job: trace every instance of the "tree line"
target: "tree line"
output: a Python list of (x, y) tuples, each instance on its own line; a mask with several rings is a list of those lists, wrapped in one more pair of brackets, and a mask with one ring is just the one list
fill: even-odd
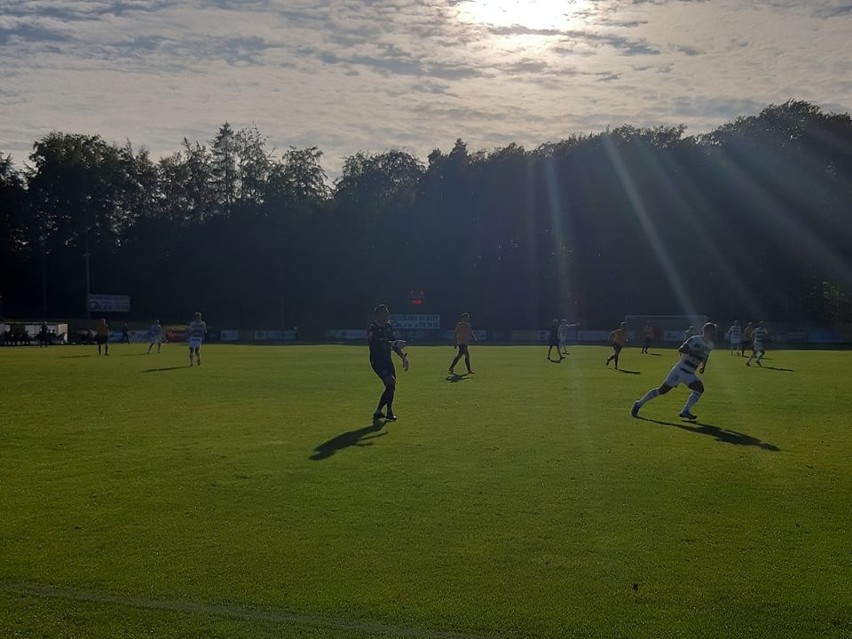
[[(298, 326), (304, 336), (329, 328), (362, 326), (373, 304), (386, 301), (394, 312), (440, 313), (447, 324), (462, 311), (471, 311), (478, 327), (539, 329), (555, 316), (606, 328), (627, 314), (706, 314), (717, 317), (825, 324), (852, 320), (852, 123), (848, 114), (827, 113), (811, 103), (792, 100), (734, 120), (706, 134), (686, 136), (684, 127), (637, 128), (629, 125), (543, 144), (531, 151), (515, 144), (491, 150), (472, 151), (459, 139), (450, 151), (432, 150), (425, 162), (407, 152), (359, 153), (345, 159), (339, 178), (329, 181), (318, 147), (275, 152), (256, 128), (235, 130), (226, 122), (208, 144), (183, 140), (180, 150), (155, 162), (145, 149), (106, 143), (100, 136), (54, 132), (35, 142), (27, 165), (17, 169), (9, 155), (0, 154), (0, 292), (5, 316), (21, 318), (85, 318), (86, 279), (92, 292), (131, 295), (133, 318), (178, 321), (201, 309), (217, 326), (271, 328)], [(423, 291), (421, 305), (411, 307), (410, 290)]]

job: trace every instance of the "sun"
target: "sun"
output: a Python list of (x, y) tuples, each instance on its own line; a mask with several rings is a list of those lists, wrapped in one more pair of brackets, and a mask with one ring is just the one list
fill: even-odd
[(463, 21), (501, 28), (516, 27), (538, 30), (557, 29), (564, 26), (577, 14), (581, 11), (588, 0), (463, 0), (459, 4), (459, 18)]

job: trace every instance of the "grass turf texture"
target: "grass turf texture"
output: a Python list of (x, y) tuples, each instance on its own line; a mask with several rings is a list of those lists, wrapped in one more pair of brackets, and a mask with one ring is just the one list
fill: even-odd
[(205, 346), (203, 368), (189, 368), (185, 348), (167, 345), (161, 354), (145, 355), (146, 345), (113, 345), (110, 357), (97, 357), (94, 347), (0, 349), (0, 455), (0, 637), (276, 637), (345, 639), (380, 636), (437, 638), (500, 637), (852, 637), (852, 427), (848, 390), (852, 352), (776, 351), (760, 370), (721, 350), (713, 353), (704, 378), (708, 390), (694, 409), (701, 419), (693, 425), (676, 418), (688, 392), (682, 387), (645, 405), (638, 420), (628, 416), (632, 402), (661, 381), (674, 360), (673, 349), (642, 356), (635, 347), (622, 352), (620, 373), (603, 366), (610, 349), (576, 346), (561, 364), (547, 362), (545, 347), (472, 347), (476, 375), (450, 379), (445, 371), (455, 351), (447, 347), (409, 347), (413, 370), (400, 376), (395, 407), (400, 421), (374, 428), (370, 418), (382, 386), (369, 367), (365, 346), (258, 347)]

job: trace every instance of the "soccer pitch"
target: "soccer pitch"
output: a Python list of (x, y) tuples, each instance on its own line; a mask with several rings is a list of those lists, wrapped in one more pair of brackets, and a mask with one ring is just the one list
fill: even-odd
[(9, 348), (0, 350), (0, 636), (67, 638), (160, 637), (317, 638), (415, 637), (425, 639), (675, 637), (852, 637), (852, 410), (848, 401), (852, 351), (770, 351), (761, 370), (724, 350), (713, 352), (703, 378), (708, 391), (696, 406), (697, 424), (676, 417), (688, 394), (683, 386), (645, 405), (638, 420), (628, 415), (633, 401), (662, 381), (676, 356), (671, 348), (643, 356), (636, 347), (623, 350), (619, 373), (603, 365), (611, 349), (575, 346), (561, 364), (546, 361), (546, 347), (471, 347), (475, 375), (448, 380), (450, 347), (409, 347), (412, 371), (398, 371), (397, 421), (374, 428), (370, 417), (383, 387), (369, 366), (366, 346), (204, 346), (202, 368), (189, 368), (185, 347), (166, 344), (161, 354), (146, 355), (147, 344), (113, 345), (109, 357), (97, 357), (95, 347)]

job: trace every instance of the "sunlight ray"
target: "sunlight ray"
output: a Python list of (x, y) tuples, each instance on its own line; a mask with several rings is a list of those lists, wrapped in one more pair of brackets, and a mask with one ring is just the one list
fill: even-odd
[(610, 136), (603, 136), (603, 143), (607, 154), (615, 170), (620, 183), (628, 196), (634, 213), (641, 225), (668, 282), (679, 303), (682, 310), (685, 314), (702, 314), (695, 304), (678, 272), (678, 267), (666, 249), (655, 222), (649, 214), (629, 170)]
[[(555, 169), (551, 158), (544, 161), (545, 178), (548, 200), (547, 207), (549, 211), (553, 238), (553, 248), (557, 263), (557, 275), (559, 279), (559, 293), (560, 311), (563, 316), (572, 308), (573, 293), (571, 289), (570, 266), (568, 255), (572, 249), (571, 237), (565, 231), (566, 212)], [(571, 321), (577, 319), (572, 316)]]
[[(708, 267), (719, 271), (725, 282), (726, 291), (730, 291), (747, 310), (752, 318), (764, 317), (766, 311), (755, 301), (759, 297), (743, 283), (743, 279), (731, 265), (729, 256), (732, 250), (740, 253), (746, 262), (750, 260), (748, 244), (741, 241), (736, 229), (730, 229), (728, 235), (733, 246), (721, 247), (712, 239), (711, 224), (716, 223), (712, 208), (703, 197), (691, 176), (675, 167), (661, 165), (658, 154), (651, 153), (646, 147), (640, 147), (643, 154), (643, 161), (648, 170), (652, 171), (657, 182), (665, 185), (665, 191), (672, 199), (673, 208), (681, 215), (689, 219), (691, 225), (696, 231), (690, 241), (700, 238), (700, 248), (709, 254)], [(756, 269), (757, 263), (752, 260)]]
[(805, 205), (804, 198), (814, 198), (820, 187), (800, 170), (771, 155), (760, 157), (746, 152), (736, 153), (726, 150), (726, 156), (734, 166), (731, 177), (734, 182), (733, 186), (741, 191), (747, 200), (754, 203), (752, 210), (755, 216), (760, 216), (767, 236), (774, 235), (789, 243), (793, 237), (799, 252), (796, 258), (806, 257), (841, 279), (846, 286), (852, 287), (852, 264), (849, 259), (821, 240), (816, 233), (792, 212), (798, 198)]

